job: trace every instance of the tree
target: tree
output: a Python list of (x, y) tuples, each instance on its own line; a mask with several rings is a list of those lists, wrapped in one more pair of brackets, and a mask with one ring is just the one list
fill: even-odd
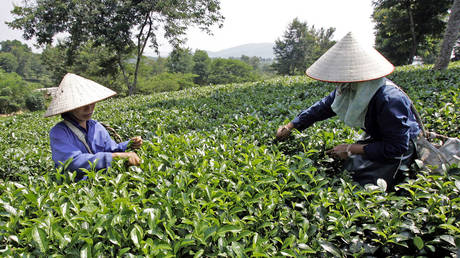
[(259, 67), (261, 63), (261, 58), (254, 56), (250, 57), (245, 55), (242, 55), (240, 58), (240, 60), (253, 67), (254, 70), (257, 70)]
[(238, 83), (243, 82), (253, 81), (257, 78), (253, 71), (252, 67), (239, 60), (218, 58), (212, 61), (210, 69), (209, 77), (209, 83), (216, 84)]
[(33, 53), (30, 48), (26, 45), (17, 40), (8, 40), (0, 42), (0, 65), (5, 71), (10, 72), (14, 72), (18, 74), (25, 80), (32, 82), (39, 82), (45, 85), (49, 85), (49, 74), (45, 67), (41, 61), (40, 54)]
[(445, 32), (443, 41), (439, 55), (433, 69), (438, 70), (445, 70), (448, 66), (449, 61), (452, 53), (452, 51), (456, 42), (459, 37), (460, 19), (460, 0), (455, 0), (452, 6), (449, 19), (448, 21), (447, 28)]
[(424, 51), (432, 52), (440, 39), (445, 27), (445, 19), (452, 0), (373, 0), (374, 11), (371, 17), (376, 24), (376, 48), (395, 65), (411, 64), (415, 55), (419, 55)]
[(0, 68), (7, 72), (11, 73), (12, 72), (16, 72), (16, 71), (18, 67), (18, 63), (16, 57), (12, 54), (8, 52), (0, 52)]
[(208, 77), (211, 63), (211, 59), (209, 57), (207, 52), (203, 50), (196, 50), (193, 56), (193, 63), (194, 61), (192, 72), (198, 76), (194, 78), (195, 83), (200, 85), (204, 85), (208, 83)]
[(31, 92), (31, 88), (26, 81), (23, 80), (18, 74), (14, 73), (7, 73), (0, 69), (0, 113), (2, 114), (15, 112), (26, 106), (25, 105), (25, 97)]
[(24, 78), (25, 77), (30, 77), (28, 76), (30, 73), (29, 58), (32, 53), (30, 48), (25, 44), (24, 44), (17, 40), (6, 40), (8, 41), (4, 41), (0, 42), (1, 50), (1, 52), (8, 53), (12, 54), (15, 57), (17, 66), (16, 65), (16, 69), (15, 69), (10, 72), (15, 72)]
[[(163, 31), (165, 36), (173, 46), (177, 46), (185, 42), (183, 36), (189, 26), (195, 25), (206, 32), (210, 33), (209, 27), (217, 23), (220, 28), (224, 17), (220, 14), (220, 2), (216, 0), (164, 0), (160, 1), (152, 0), (43, 0), (39, 1), (24, 1), (22, 6), (16, 6), (12, 12), (17, 18), (7, 24), (11, 27), (23, 30), (24, 39), (31, 39), (35, 37), (38, 44), (43, 45), (52, 43), (54, 36), (59, 33), (68, 33), (67, 49), (68, 60), (71, 65), (73, 53), (84, 43), (91, 40), (97, 45), (105, 46), (116, 54), (118, 66), (122, 73), (131, 96), (135, 91), (140, 60), (146, 46), (150, 43), (158, 53), (158, 33)], [(124, 61), (134, 54), (134, 71), (128, 73)]]
[[(54, 85), (58, 85), (66, 73), (71, 72), (93, 80), (114, 90), (124, 96), (127, 92), (127, 88), (124, 88), (122, 83), (119, 82), (120, 80), (119, 66), (117, 64), (117, 55), (104, 46), (95, 46), (94, 42), (90, 41), (80, 46), (78, 50), (74, 51), (72, 61), (71, 63), (67, 62), (68, 49), (66, 41), (60, 41), (55, 47), (48, 45), (43, 52), (41, 57), (43, 62), (51, 72), (51, 79)], [(126, 60), (123, 65), (124, 65), (128, 71), (130, 68)]]
[(175, 47), (168, 57), (167, 62), (167, 67), (169, 72), (172, 73), (190, 73), (192, 72), (193, 64), (193, 58), (190, 49), (186, 48)]
[(312, 64), (317, 59), (335, 43), (331, 39), (335, 30), (333, 27), (326, 30), (322, 28), (318, 30), (313, 26), (309, 27), (306, 22), (300, 22), (296, 17), (289, 25), (283, 36), (283, 40), (279, 39), (275, 41), (274, 51), (275, 55), (275, 62), (272, 67), (280, 74), (294, 75), (297, 74), (303, 74), (308, 66)]

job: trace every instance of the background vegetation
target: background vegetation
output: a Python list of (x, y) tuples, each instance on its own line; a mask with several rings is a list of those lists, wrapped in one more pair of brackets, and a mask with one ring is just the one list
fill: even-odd
[[(225, 59), (211, 59), (205, 51), (197, 49), (193, 51), (185, 47), (183, 36), (188, 26), (195, 25), (208, 32), (211, 25), (221, 26), (222, 19), (219, 2), (214, 0), (149, 2), (112, 0), (108, 1), (97, 1), (81, 0), (58, 4), (51, 0), (23, 2), (12, 11), (16, 18), (7, 24), (13, 28), (23, 30), (24, 37), (28, 39), (35, 37), (37, 44), (45, 48), (41, 54), (32, 53), (29, 47), (17, 41), (0, 41), (0, 67), (6, 73), (17, 73), (27, 83), (17, 83), (16, 87), (23, 90), (16, 91), (1, 85), (2, 106), (0, 113), (8, 113), (28, 108), (24, 104), (28, 97), (32, 110), (42, 108), (44, 100), (37, 94), (30, 95), (31, 89), (58, 86), (63, 76), (69, 71), (96, 81), (117, 91), (120, 96), (178, 90), (212, 84), (249, 82), (272, 77), (276, 74), (285, 75), (304, 74), (305, 69), (316, 60), (336, 42), (332, 40), (335, 28), (319, 28), (294, 18), (274, 47), (275, 60), (265, 60), (255, 56), (244, 56)], [(395, 65), (411, 64), (416, 55), (424, 63), (433, 63), (437, 57), (436, 69), (441, 69), (448, 63), (453, 48), (453, 60), (459, 59), (458, 25), (460, 21), (460, 0), (395, 1), (391, 0), (375, 0), (372, 18), (376, 24), (376, 48)], [(157, 50), (157, 37), (160, 27), (166, 32), (165, 36), (175, 48), (167, 57), (145, 57), (143, 53), (146, 45), (150, 44)], [(52, 45), (54, 35), (67, 31), (68, 37)], [(445, 47), (440, 51), (441, 41)]]

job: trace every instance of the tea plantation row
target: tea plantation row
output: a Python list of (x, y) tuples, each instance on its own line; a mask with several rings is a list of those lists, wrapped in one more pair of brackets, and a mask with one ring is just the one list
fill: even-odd
[[(301, 77), (285, 77), (254, 83), (211, 86), (161, 94), (105, 100), (97, 105), (94, 119), (110, 124), (126, 139), (139, 134), (147, 141), (138, 153), (144, 162), (139, 168), (126, 166), (120, 162), (107, 171), (88, 171), (89, 180), (72, 184), (72, 175), (54, 170), (48, 140), (48, 131), (60, 118), (43, 119), (43, 112), (29, 113), (0, 119), (0, 256), (81, 256), (85, 257), (102, 256), (157, 256), (166, 257), (189, 256), (203, 257), (218, 256), (230, 257), (315, 256), (376, 256), (431, 255), (456, 256), (460, 247), (460, 173), (454, 167), (450, 173), (437, 174), (414, 167), (405, 182), (398, 186), (398, 193), (386, 193), (382, 185), (363, 188), (354, 184), (347, 173), (339, 170), (340, 163), (325, 155), (323, 151), (341, 143), (351, 143), (361, 132), (352, 129), (335, 119), (321, 122), (281, 143), (274, 141), (274, 134), (278, 126), (290, 120), (299, 112), (330, 92), (334, 86)], [(460, 62), (456, 62), (445, 72), (434, 72), (425, 67), (402, 67), (389, 77), (407, 91), (416, 104), (428, 129), (453, 137), (459, 137), (459, 96)]]

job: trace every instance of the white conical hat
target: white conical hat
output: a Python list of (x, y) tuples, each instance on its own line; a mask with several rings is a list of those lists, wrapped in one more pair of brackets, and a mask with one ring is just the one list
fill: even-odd
[(330, 82), (356, 82), (372, 80), (383, 77), (393, 72), (394, 66), (376, 50), (370, 46), (366, 46), (358, 42), (352, 33), (350, 32), (325, 53), (314, 63), (306, 70), (306, 74), (313, 79)]
[(117, 94), (116, 92), (93, 81), (71, 73), (67, 73), (62, 80), (59, 86), (55, 92), (52, 100), (44, 116), (47, 117), (67, 112), (83, 106), (97, 102)]

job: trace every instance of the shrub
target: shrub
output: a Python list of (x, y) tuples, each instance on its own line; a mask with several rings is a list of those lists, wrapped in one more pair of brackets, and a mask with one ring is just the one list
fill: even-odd
[(38, 92), (33, 92), (26, 96), (25, 100), (25, 104), (27, 108), (31, 111), (35, 111), (42, 110), (45, 108), (45, 100), (42, 93)]
[(0, 96), (0, 113), (2, 114), (6, 114), (15, 112), (19, 110), (19, 105), (16, 103), (14, 101), (11, 97), (7, 96)]
[(18, 74), (14, 73), (7, 73), (0, 69), (0, 113), (4, 114), (9, 113), (15, 112), (26, 108), (32, 111), (43, 109), (45, 105), (44, 102), (44, 98), (41, 93), (36, 92), (32, 92), (33, 89), (41, 87), (41, 85), (36, 83), (27, 82), (21, 78)]

